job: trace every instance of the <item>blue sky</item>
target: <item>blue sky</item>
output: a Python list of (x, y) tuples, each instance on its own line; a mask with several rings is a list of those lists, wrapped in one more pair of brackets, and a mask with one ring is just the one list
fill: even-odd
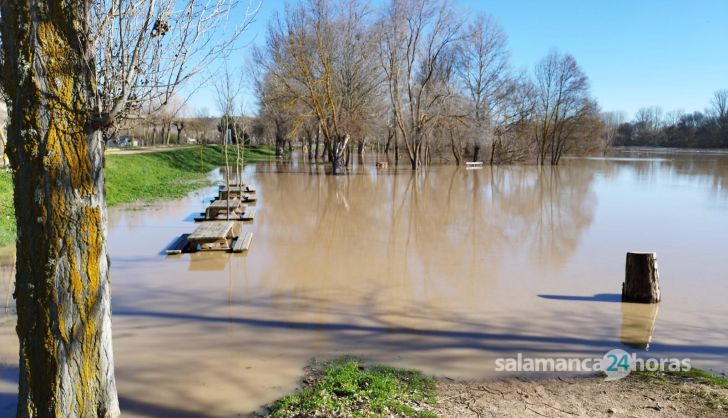
[[(507, 33), (514, 67), (531, 71), (534, 65), (553, 48), (572, 54), (590, 79), (593, 94), (603, 110), (623, 110), (631, 117), (638, 108), (648, 106), (660, 106), (666, 111), (681, 109), (687, 111), (704, 110), (714, 90), (728, 89), (728, 0), (698, 0), (688, 1), (666, 0), (613, 0), (607, 1), (585, 0), (454, 0), (455, 6), (474, 12), (484, 12), (494, 16)], [(244, 37), (250, 42), (263, 42), (268, 18), (276, 11), (283, 11), (284, 0), (263, 0), (260, 13)], [(216, 113), (211, 89), (206, 89), (192, 99), (192, 107), (207, 107), (211, 115)], [(248, 52), (240, 51), (231, 61), (241, 63)], [(253, 102), (252, 95), (246, 101)]]

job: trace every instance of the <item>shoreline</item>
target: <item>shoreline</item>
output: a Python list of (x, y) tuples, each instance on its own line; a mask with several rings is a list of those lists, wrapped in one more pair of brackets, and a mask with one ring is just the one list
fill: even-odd
[[(688, 416), (723, 417), (728, 413), (728, 385), (722, 386), (699, 377), (700, 373), (677, 374), (653, 372), (649, 373), (632, 373), (626, 378), (614, 381), (604, 381), (602, 376), (594, 375), (587, 376), (534, 378), (512, 377), (476, 382), (438, 381), (437, 404), (433, 411), (440, 417), (461, 417), (465, 418), (486, 416), (503, 417), (565, 417), (574, 416), (597, 417), (671, 417), (676, 418)], [(728, 380), (718, 377), (725, 384)]]

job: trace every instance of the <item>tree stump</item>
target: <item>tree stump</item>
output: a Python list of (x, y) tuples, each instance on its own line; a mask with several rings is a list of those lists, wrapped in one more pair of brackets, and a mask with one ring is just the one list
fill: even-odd
[(626, 258), (625, 280), (622, 287), (622, 302), (655, 303), (660, 301), (659, 277), (658, 273), (656, 253), (640, 253), (628, 252)]

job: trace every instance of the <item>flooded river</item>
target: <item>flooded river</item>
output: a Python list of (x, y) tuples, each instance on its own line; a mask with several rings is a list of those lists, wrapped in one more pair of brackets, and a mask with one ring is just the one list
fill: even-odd
[[(201, 212), (214, 189), (207, 189), (173, 202), (110, 210), (109, 244), (112, 263), (113, 323), (117, 384), (124, 417), (226, 417), (245, 414), (295, 389), (304, 367), (311, 359), (351, 354), (377, 362), (422, 369), (426, 373), (458, 379), (486, 379), (503, 375), (494, 371), (498, 357), (601, 357), (614, 347), (639, 352), (647, 347), (651, 357), (689, 357), (696, 366), (728, 370), (728, 256), (728, 154), (629, 154), (617, 159), (567, 159), (559, 168), (500, 167), (471, 170), (449, 166), (434, 167), (416, 176), (404, 167), (397, 173), (364, 165), (351, 175), (331, 177), (304, 163), (263, 164), (246, 168), (246, 179), (257, 187), (256, 219), (242, 228), (255, 234), (249, 254), (204, 253), (167, 257), (160, 252), (176, 237), (195, 228), (191, 218)], [(0, 272), (0, 417), (13, 414), (17, 388), (17, 351), (10, 268)], [(663, 297), (659, 308), (619, 303), (626, 251), (657, 251)]]

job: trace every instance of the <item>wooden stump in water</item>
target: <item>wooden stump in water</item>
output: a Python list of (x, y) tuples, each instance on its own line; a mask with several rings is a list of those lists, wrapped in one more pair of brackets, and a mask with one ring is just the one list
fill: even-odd
[(627, 302), (650, 303), (656, 303), (660, 301), (659, 277), (658, 273), (656, 253), (638, 253), (628, 252), (626, 258), (625, 280), (622, 289), (622, 301)]

